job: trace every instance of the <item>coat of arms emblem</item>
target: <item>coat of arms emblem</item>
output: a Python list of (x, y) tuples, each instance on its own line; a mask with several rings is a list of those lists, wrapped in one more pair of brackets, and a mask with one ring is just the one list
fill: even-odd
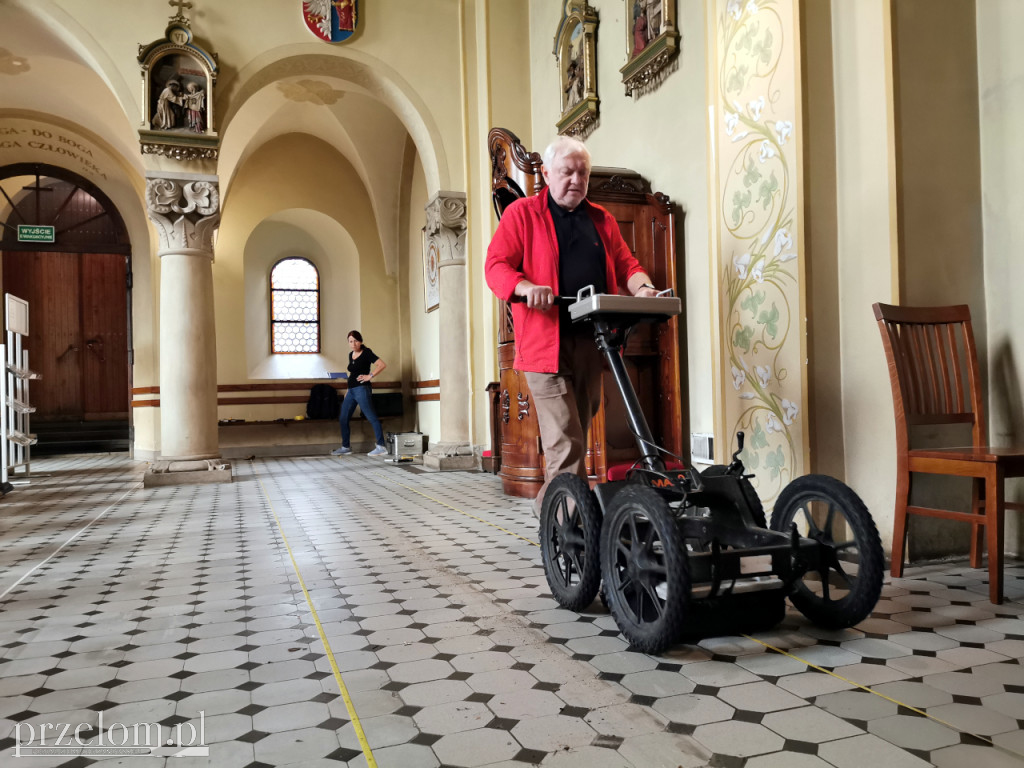
[(303, 18), (306, 25), (311, 32), (321, 39), (333, 43), (341, 42), (347, 39), (355, 32), (358, 21), (357, 12), (357, 0), (302, 0)]

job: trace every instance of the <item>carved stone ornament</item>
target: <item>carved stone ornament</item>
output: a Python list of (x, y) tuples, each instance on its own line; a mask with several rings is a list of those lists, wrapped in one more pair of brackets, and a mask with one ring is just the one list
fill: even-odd
[(220, 151), (216, 148), (207, 148), (188, 146), (181, 146), (169, 144), (140, 142), (142, 154), (151, 154), (168, 157), (177, 160), (191, 160), (204, 159), (217, 160)]
[(560, 119), (556, 124), (559, 134), (585, 139), (597, 125), (599, 100), (597, 93), (596, 36), (598, 21), (597, 11), (584, 0), (566, 0), (564, 14), (556, 32), (553, 51), (557, 61), (560, 89)]
[(462, 193), (452, 192), (440, 192), (425, 206), (426, 216), (425, 234), (428, 241), (428, 247), (434, 248), (438, 256), (438, 266), (443, 267), (454, 264), (465, 264), (465, 252), (467, 225), (466, 195)]
[(169, 21), (164, 37), (146, 45), (139, 45), (138, 60), (141, 68), (142, 88), (142, 113), (139, 133), (142, 153), (163, 156), (178, 160), (217, 159), (219, 138), (215, 130), (214, 95), (218, 69), (217, 55), (209, 53), (195, 43), (188, 19), (183, 14), (183, 9), (192, 7), (186, 0), (170, 0), (170, 5), (177, 7), (177, 13)]
[(197, 251), (213, 254), (212, 235), (220, 220), (220, 205), (219, 188), (217, 182), (204, 179), (191, 180), (165, 177), (147, 177), (145, 196), (148, 216), (155, 224), (159, 234), (161, 254)]

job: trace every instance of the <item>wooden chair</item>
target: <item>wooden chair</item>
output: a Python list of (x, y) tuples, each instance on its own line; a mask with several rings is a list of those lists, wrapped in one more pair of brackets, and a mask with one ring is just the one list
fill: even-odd
[[(904, 307), (875, 303), (873, 307), (887, 357), (895, 411), (897, 450), (897, 480), (891, 570), (893, 577), (902, 576), (908, 514), (915, 514), (968, 522), (971, 526), (970, 562), (972, 567), (981, 568), (984, 527), (989, 558), (989, 593), (992, 604), (1003, 602), (1004, 509), (1024, 509), (1024, 505), (1004, 503), (1004, 478), (1024, 476), (1024, 447), (994, 447), (986, 445), (986, 427), (982, 399), (982, 386), (968, 305), (929, 307)], [(971, 512), (913, 506), (909, 504), (912, 472), (973, 478)], [(973, 442), (967, 447), (911, 449), (909, 431), (913, 425), (970, 424)]]

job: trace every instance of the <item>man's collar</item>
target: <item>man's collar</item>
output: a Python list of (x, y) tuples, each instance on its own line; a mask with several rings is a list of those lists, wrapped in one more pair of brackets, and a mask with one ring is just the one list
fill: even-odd
[(588, 206), (588, 201), (585, 197), (578, 206), (572, 210), (567, 209), (558, 204), (553, 198), (548, 190), (547, 194), (548, 200), (548, 206), (552, 213), (557, 213), (562, 217), (567, 218), (578, 212), (582, 212), (587, 204)]

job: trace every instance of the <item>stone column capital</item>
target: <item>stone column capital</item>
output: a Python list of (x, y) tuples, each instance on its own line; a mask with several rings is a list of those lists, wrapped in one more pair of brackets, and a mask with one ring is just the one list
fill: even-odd
[(160, 239), (159, 257), (169, 254), (185, 254), (213, 256), (213, 233), (220, 221), (220, 205), (219, 184), (216, 176), (169, 173), (163, 174), (147, 174), (145, 195), (148, 217), (155, 223)]
[(466, 263), (465, 255), (467, 224), (466, 194), (460, 192), (440, 191), (425, 205), (426, 217), (426, 233), (429, 246), (433, 246), (439, 256), (439, 267)]

